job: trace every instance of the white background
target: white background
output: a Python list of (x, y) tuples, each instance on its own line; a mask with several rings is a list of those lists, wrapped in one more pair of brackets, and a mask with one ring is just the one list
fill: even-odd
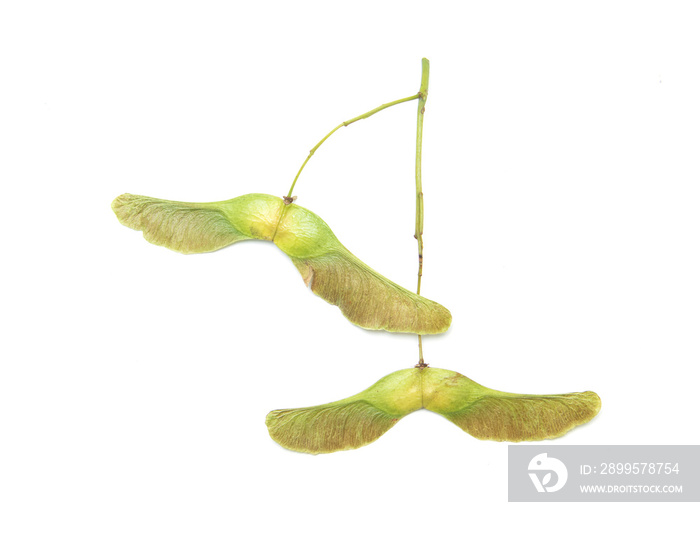
[[(365, 449), (315, 457), (286, 451), (269, 439), (263, 418), (271, 409), (319, 404), (355, 394), (386, 374), (417, 362), (416, 337), (364, 331), (345, 321), (339, 311), (308, 291), (290, 261), (272, 244), (247, 241), (213, 254), (185, 256), (146, 243), (138, 233), (119, 225), (109, 206), (123, 192), (187, 201), (222, 200), (253, 191), (284, 195), (310, 148), (337, 123), (419, 89), (421, 56), (432, 60), (424, 139), (425, 243), (424, 295), (449, 307), (454, 317), (449, 333), (424, 340), (426, 360), (502, 391), (544, 393), (596, 390), (604, 402), (600, 416), (555, 444), (699, 444), (697, 408), (700, 328), (700, 36), (693, 2), (240, 2), (6, 2), (0, 7), (0, 183), (3, 189), (3, 339), (0, 405), (0, 555), (4, 559), (245, 558), (500, 557), (673, 556), (694, 541), (698, 504), (507, 504), (507, 444), (477, 441), (437, 415), (420, 410)], [(297, 185), (298, 203), (321, 215), (350, 250), (384, 275), (411, 289), (415, 286), (416, 248), (413, 237), (415, 104), (411, 102), (339, 131), (315, 154)]]

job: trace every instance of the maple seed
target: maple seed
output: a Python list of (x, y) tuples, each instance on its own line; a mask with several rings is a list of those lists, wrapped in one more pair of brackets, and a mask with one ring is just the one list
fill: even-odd
[(289, 256), (312, 291), (330, 303), (337, 306), (352, 323), (367, 329), (420, 334), (437, 334), (447, 330), (451, 322), (451, 313), (439, 304), (409, 291), (380, 275), (357, 258), (340, 243), (326, 223), (311, 211), (275, 196), (264, 194), (248, 194), (225, 201), (206, 203), (191, 203), (171, 201), (124, 193), (113, 201), (112, 208), (122, 224), (142, 232), (147, 241), (185, 254), (215, 251), (239, 241), (254, 239), (272, 241)]
[(597, 394), (591, 391), (553, 395), (535, 395), (508, 393), (489, 389), (454, 371), (427, 367), (401, 370), (388, 375), (366, 390), (352, 397), (320, 406), (272, 411), (267, 415), (266, 423), (271, 437), (283, 447), (297, 451), (315, 454), (358, 448), (376, 440), (406, 415), (422, 408), (438, 413), (478, 439), (501, 441), (535, 441), (559, 437), (575, 427), (591, 420), (600, 411), (601, 401)]

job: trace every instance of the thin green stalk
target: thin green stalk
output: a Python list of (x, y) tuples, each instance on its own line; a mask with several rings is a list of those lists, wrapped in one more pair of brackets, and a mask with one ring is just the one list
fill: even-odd
[[(294, 188), (301, 173), (310, 159), (321, 145), (334, 133), (341, 128), (363, 119), (392, 106), (417, 99), (419, 100), (418, 107), (416, 149), (416, 227), (414, 236), (417, 240), (419, 261), (417, 289), (416, 293), (420, 295), (423, 261), (423, 217), (424, 213), (421, 170), (423, 116), (428, 95), (429, 73), (429, 59), (422, 58), (422, 71), (420, 91), (415, 95), (387, 103), (340, 124), (333, 129), (312, 148), (296, 175), (288, 193), (284, 200), (286, 205), (292, 204), (296, 197), (292, 196)], [(422, 344), (422, 337), (418, 334), (419, 356), (418, 367), (426, 367), (423, 357)], [(278, 226), (286, 210), (283, 209), (278, 220)]]
[(331, 135), (339, 129), (358, 121), (369, 117), (383, 110), (392, 106), (420, 98), (421, 92), (412, 96), (393, 101), (382, 105), (374, 109), (342, 123), (337, 126), (332, 130), (319, 142), (311, 149), (309, 154), (299, 170), (293, 182), (286, 198), (287, 199), (291, 199), (293, 190), (298, 179), (302, 171), (311, 157), (313, 156), (316, 151)]
[[(418, 245), (418, 272), (417, 289), (416, 293), (420, 295), (423, 264), (423, 241), (422, 237), (423, 231), (424, 210), (422, 184), (421, 169), (422, 147), (423, 119), (428, 94), (429, 76), (429, 63), (428, 59), (422, 58), (422, 70), (421, 85), (418, 97), (419, 99), (417, 117), (416, 158), (416, 164), (415, 168), (416, 178), (416, 220), (415, 235)], [(419, 356), (419, 360), (418, 367), (426, 367), (423, 357), (422, 341), (422, 337), (418, 334)]]

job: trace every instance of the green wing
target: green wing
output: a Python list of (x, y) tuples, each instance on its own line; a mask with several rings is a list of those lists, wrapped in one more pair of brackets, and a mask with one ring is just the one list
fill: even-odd
[(365, 401), (358, 401), (340, 405), (329, 405), (273, 411), (268, 414), (266, 422), (270, 435), (276, 442), (287, 449), (315, 454), (358, 448), (373, 442), (391, 428), (401, 418), (389, 414)]
[(401, 418), (421, 407), (420, 396), (420, 378), (415, 374), (415, 370), (401, 370), (383, 378), (368, 389), (352, 397), (324, 405), (272, 411), (267, 415), (266, 422), (270, 435), (277, 443), (288, 449), (314, 454), (325, 453), (358, 448), (373, 442), (395, 425)]
[(435, 302), (411, 292), (380, 275), (361, 261), (342, 246), (320, 256), (304, 259), (291, 257), (293, 262), (312, 291), (330, 303), (339, 307), (345, 317), (353, 323), (368, 329), (421, 334), (437, 334), (446, 331), (451, 323), (451, 314), (446, 308)]
[(507, 393), (486, 388), (456, 372), (429, 368), (424, 385), (424, 407), (438, 413), (478, 439), (515, 442), (524, 441), (535, 441), (560, 437), (575, 427), (589, 421), (596, 416), (602, 405), (598, 395), (592, 391), (550, 395), (535, 395)]
[(144, 238), (151, 243), (187, 254), (215, 251), (236, 242), (250, 238), (239, 231), (233, 226), (222, 209), (215, 203), (190, 203), (170, 201), (124, 193), (113, 201), (112, 208), (120, 222), (126, 226), (143, 232)]
[(596, 393), (588, 391), (581, 393), (572, 393), (556, 395), (521, 395), (510, 397), (485, 396), (457, 411), (443, 415), (465, 431), (478, 439), (515, 442), (524, 441), (536, 441), (560, 437), (575, 427), (591, 420), (601, 408), (600, 399)]

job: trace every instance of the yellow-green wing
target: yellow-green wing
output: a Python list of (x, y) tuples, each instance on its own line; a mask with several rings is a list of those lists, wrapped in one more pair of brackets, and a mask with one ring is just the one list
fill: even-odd
[(327, 453), (358, 448), (373, 442), (395, 425), (401, 418), (421, 407), (420, 390), (420, 379), (415, 370), (401, 370), (384, 377), (368, 389), (352, 397), (339, 401), (317, 406), (272, 411), (267, 415), (266, 422), (270, 435), (276, 442), (287, 449), (314, 454)]
[(291, 450), (315, 454), (358, 448), (373, 442), (391, 428), (399, 419), (364, 401), (358, 401), (340, 405), (332, 405), (271, 411), (267, 416), (266, 423), (271, 437), (280, 445)]
[(601, 409), (601, 401), (598, 395), (592, 391), (550, 395), (534, 395), (507, 393), (489, 389), (455, 372), (429, 368), (424, 383), (424, 407), (438, 413), (478, 439), (501, 441), (535, 441), (560, 437), (575, 427), (591, 420)]
[(314, 293), (330, 303), (339, 307), (345, 317), (353, 323), (367, 329), (420, 334), (437, 334), (446, 331), (451, 323), (451, 314), (444, 306), (411, 292), (389, 280), (369, 267), (340, 245), (326, 254), (304, 259), (290, 257), (305, 281)]
[(144, 238), (151, 243), (165, 247), (185, 254), (215, 251), (233, 243), (250, 238), (242, 233), (234, 227), (219, 204), (226, 203), (191, 203), (171, 201), (129, 194), (123, 194), (113, 201), (112, 208), (121, 223), (126, 226), (143, 232)]

